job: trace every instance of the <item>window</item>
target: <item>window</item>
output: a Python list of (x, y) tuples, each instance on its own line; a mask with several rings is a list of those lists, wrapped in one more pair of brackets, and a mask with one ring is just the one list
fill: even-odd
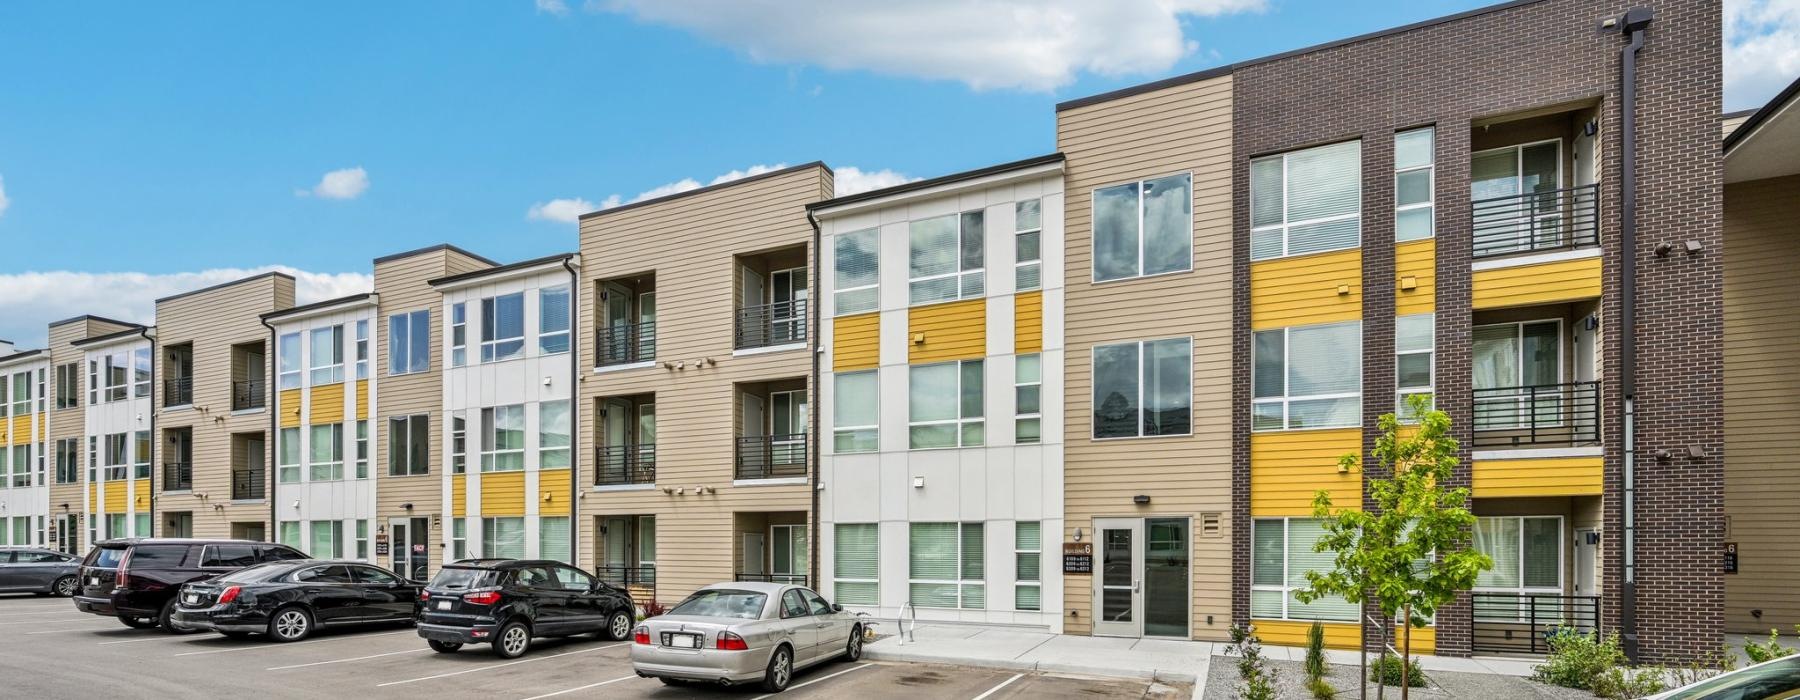
[(540, 402), (539, 407), (539, 422), (538, 459), (540, 469), (567, 468), (571, 463), (571, 423), (570, 418), (571, 402), (566, 400)]
[(1478, 430), (1515, 427), (1534, 424), (1541, 426), (1559, 424), (1562, 394), (1552, 388), (1561, 382), (1561, 322), (1556, 320), (1475, 326), (1472, 331), (1472, 382), (1475, 397), (1474, 428)]
[(129, 462), (127, 433), (112, 433), (104, 436), (105, 442), (105, 480), (125, 480), (128, 474)]
[(1015, 285), (1018, 292), (1041, 288), (1041, 200), (1034, 199), (1015, 203)]
[(519, 559), (525, 557), (525, 542), (524, 521), (523, 517), (482, 518), (482, 557), (487, 558), (498, 558)]
[(361, 380), (366, 379), (369, 375), (369, 353), (368, 320), (358, 320), (355, 324), (355, 366), (354, 375), (356, 379)]
[(466, 304), (461, 301), (452, 305), (451, 310), (450, 340), (451, 350), (451, 366), (456, 367), (465, 366), (467, 361), (467, 333)]
[(342, 438), (343, 424), (310, 425), (308, 472), (308, 480), (316, 482), (323, 481), (337, 481), (343, 479)]
[(1016, 560), (1015, 609), (1025, 611), (1041, 611), (1041, 580), (1042, 552), (1040, 522), (1017, 522), (1015, 528), (1015, 556)]
[(301, 387), (301, 371), (302, 363), (300, 333), (290, 333), (281, 335), (278, 340), (278, 354), (279, 358), (278, 379), (278, 385), (280, 389), (289, 389)]
[(1431, 238), (1434, 234), (1434, 129), (1427, 127), (1396, 134), (1394, 147), (1395, 183), (1395, 214), (1394, 229), (1396, 242)]
[[(316, 558), (336, 558), (341, 556), (339, 545), (343, 539), (343, 522), (334, 520), (332, 521), (315, 521), (310, 524), (310, 546), (309, 553)], [(338, 570), (343, 567), (331, 567)]]
[(833, 579), (836, 602), (845, 605), (879, 605), (879, 536), (877, 523), (849, 524), (834, 524), (834, 570)]
[(984, 442), (984, 420), (983, 362), (979, 359), (909, 367), (909, 405), (910, 417), (909, 446), (914, 449), (981, 446)]
[(1360, 141), (1348, 141), (1254, 160), (1250, 167), (1251, 208), (1250, 257), (1252, 261), (1352, 248), (1360, 244)]
[(297, 521), (284, 521), (279, 524), (279, 542), (290, 547), (299, 548), (305, 546), (301, 539), (301, 523)]
[(452, 426), (451, 453), (450, 466), (452, 474), (466, 473), (466, 451), (467, 447), (466, 432), (466, 420), (460, 416), (451, 418)]
[(31, 413), (31, 375), (29, 371), (14, 373), (12, 380), (12, 415), (19, 416)]
[(134, 478), (139, 479), (150, 479), (152, 474), (151, 463), (151, 433), (147, 429), (134, 432), (133, 458)]
[(982, 296), (984, 292), (984, 260), (983, 211), (974, 211), (916, 221), (910, 223), (910, 303), (915, 305)]
[(355, 424), (355, 458), (354, 477), (359, 480), (368, 478), (369, 454), (369, 425), (367, 420), (357, 420)]
[(290, 427), (280, 429), (278, 436), (277, 475), (279, 483), (297, 483), (301, 481), (301, 475), (300, 458), (302, 449), (300, 435), (300, 427)]
[(1313, 552), (1314, 545), (1325, 534), (1320, 520), (1290, 518), (1286, 519), (1258, 519), (1253, 522), (1252, 588), (1250, 605), (1252, 618), (1339, 621), (1357, 621), (1359, 612), (1358, 607), (1339, 596), (1328, 596), (1303, 604), (1293, 593), (1307, 588), (1306, 571), (1328, 572), (1335, 568), (1335, 552)]
[(524, 344), (524, 317), (522, 292), (481, 299), (481, 362), (485, 363), (511, 359), (522, 355)]
[(637, 523), (638, 566), (649, 569), (654, 569), (656, 562), (656, 516), (638, 516)]
[(1093, 193), (1093, 277), (1095, 281), (1106, 281), (1192, 270), (1192, 194), (1191, 173), (1173, 175), (1096, 189)]
[(391, 418), (389, 422), (389, 476), (421, 475), (429, 473), (429, 418), (425, 414)]
[(343, 368), (342, 325), (328, 327), (314, 329), (309, 332), (310, 352), (310, 364), (309, 385), (314, 386), (343, 382)]
[[(1512, 593), (1522, 596), (1532, 594), (1560, 595), (1562, 591), (1562, 520), (1560, 516), (1478, 517), (1473, 533), (1474, 549), (1493, 558), (1494, 567), (1478, 575), (1475, 586), (1476, 591)], [(1478, 597), (1474, 615), (1479, 619), (1524, 620), (1532, 615), (1524, 609), (1529, 605), (1528, 599), (1489, 596)], [(1539, 612), (1539, 620), (1546, 613)]]
[(128, 353), (121, 351), (89, 359), (89, 368), (90, 404), (123, 400), (127, 398), (129, 387), (130, 359)]
[(878, 380), (876, 370), (834, 374), (833, 427), (834, 453), (872, 452), (878, 450)]
[(483, 472), (524, 470), (524, 443), (525, 425), (523, 404), (481, 409), (481, 464), (479, 469)]
[(1361, 355), (1361, 322), (1350, 322), (1259, 331), (1253, 334), (1253, 389), (1252, 430), (1269, 430), (1356, 426), (1360, 423)]
[(1032, 444), (1041, 442), (1041, 355), (1033, 353), (1017, 356), (1015, 367), (1015, 444)]
[(36, 373), (37, 375), (37, 408), (38, 412), (46, 412), (47, 393), (46, 378), (47, 371), (43, 368), (39, 368)]
[(538, 338), (540, 354), (551, 354), (567, 352), (570, 346), (570, 287), (565, 285), (539, 289), (539, 321)]
[(463, 517), (452, 518), (452, 561), (461, 560), (467, 558), (467, 518)]
[(565, 516), (557, 517), (539, 517), (539, 557), (567, 563), (570, 561), (570, 518)]
[(55, 387), (56, 397), (55, 405), (57, 409), (74, 408), (80, 406), (80, 374), (79, 363), (66, 363), (55, 368), (55, 375), (56, 383)]
[(771, 525), (770, 530), (770, 559), (769, 573), (779, 577), (795, 577), (797, 581), (804, 582), (808, 572), (808, 560), (807, 527), (803, 525)]
[(428, 371), (430, 362), (429, 309), (389, 316), (389, 375), (401, 375)]
[(910, 527), (909, 550), (909, 578), (911, 599), (918, 607), (985, 609), (984, 567), (984, 523), (912, 523)]
[(12, 447), (11, 453), (12, 469), (12, 478), (11, 483), (14, 488), (32, 487), (32, 463), (30, 445), (17, 445)]
[(1093, 350), (1093, 437), (1099, 439), (1183, 435), (1191, 434), (1191, 338), (1174, 338), (1097, 346)]
[(879, 261), (879, 229), (871, 229), (841, 235), (834, 237), (834, 314), (841, 315), (871, 311), (878, 308)]
[(132, 351), (132, 381), (134, 389), (133, 394), (135, 398), (145, 398), (150, 396), (151, 390), (152, 366), (152, 357), (150, 347), (138, 347)]
[(80, 443), (79, 438), (70, 438), (56, 440), (56, 468), (55, 479), (57, 484), (71, 484), (80, 482)]
[(1397, 415), (1412, 419), (1406, 397), (1416, 394), (1431, 395), (1434, 377), (1434, 314), (1426, 313), (1398, 317), (1395, 322), (1395, 333), (1397, 405)]
[[(354, 558), (366, 561), (370, 560), (369, 551), (369, 521), (365, 519), (355, 520), (355, 545)], [(366, 569), (358, 569), (359, 574)]]

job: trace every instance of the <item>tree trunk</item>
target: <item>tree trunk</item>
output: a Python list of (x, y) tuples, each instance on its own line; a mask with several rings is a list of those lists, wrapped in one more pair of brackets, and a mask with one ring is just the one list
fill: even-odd
[(1367, 700), (1367, 666), (1366, 637), (1368, 615), (1365, 611), (1359, 618), (1359, 700)]
[(1378, 669), (1382, 669), (1382, 672), (1377, 674), (1377, 699), (1381, 700), (1385, 699), (1385, 661), (1391, 627), (1391, 617), (1384, 614), (1382, 619), (1381, 640), (1378, 650)]
[(1401, 657), (1401, 700), (1408, 700), (1410, 684), (1409, 674), (1410, 646), (1410, 619), (1411, 604), (1405, 606), (1402, 620), (1403, 630)]

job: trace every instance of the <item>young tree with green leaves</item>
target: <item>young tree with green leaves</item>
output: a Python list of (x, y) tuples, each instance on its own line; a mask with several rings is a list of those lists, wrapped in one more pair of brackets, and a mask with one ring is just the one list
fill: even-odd
[[(1322, 520), (1324, 532), (1314, 551), (1336, 553), (1335, 569), (1328, 572), (1307, 571), (1308, 588), (1295, 593), (1303, 603), (1336, 594), (1357, 605), (1371, 598), (1386, 618), (1404, 620), (1401, 656), (1410, 660), (1411, 627), (1425, 625), (1439, 608), (1455, 600), (1458, 593), (1472, 588), (1479, 573), (1493, 567), (1491, 558), (1469, 548), (1469, 532), (1477, 518), (1468, 510), (1469, 488), (1446, 486), (1457, 464), (1458, 442), (1449, 435), (1450, 421), (1446, 413), (1434, 409), (1427, 395), (1408, 396), (1407, 407), (1417, 422), (1403, 423), (1395, 413), (1381, 415), (1374, 455), (1382, 471), (1367, 482), (1372, 511), (1353, 506), (1335, 508), (1327, 491), (1320, 490), (1314, 498), (1314, 517)], [(1349, 471), (1357, 468), (1360, 460), (1355, 453), (1340, 457), (1340, 465)], [(1404, 662), (1401, 687), (1402, 700), (1409, 696)]]

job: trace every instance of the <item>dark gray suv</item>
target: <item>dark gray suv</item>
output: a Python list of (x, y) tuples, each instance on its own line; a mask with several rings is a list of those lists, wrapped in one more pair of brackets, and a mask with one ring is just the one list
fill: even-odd
[(81, 562), (79, 558), (49, 549), (38, 547), (0, 547), (0, 592), (29, 592), (41, 595), (72, 596), (78, 588), (78, 570)]

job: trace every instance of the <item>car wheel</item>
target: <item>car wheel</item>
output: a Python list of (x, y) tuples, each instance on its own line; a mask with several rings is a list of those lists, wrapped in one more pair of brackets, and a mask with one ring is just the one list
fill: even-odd
[(150, 629), (157, 626), (157, 618), (151, 617), (119, 616), (118, 619), (125, 625), (134, 629)]
[(501, 626), (497, 632), (492, 643), (493, 650), (496, 655), (505, 659), (511, 659), (521, 657), (528, 651), (531, 639), (531, 632), (524, 623), (517, 620), (512, 620)]
[(618, 641), (629, 639), (632, 633), (633, 617), (625, 611), (621, 610), (613, 613), (608, 619), (607, 627), (604, 634), (607, 639)]
[(51, 594), (60, 597), (73, 597), (77, 591), (78, 585), (77, 579), (72, 576), (66, 576), (56, 580), (51, 587)]
[(461, 649), (464, 644), (455, 642), (447, 642), (436, 640), (428, 640), (428, 644), (433, 651), (440, 653), (454, 653)]
[(173, 619), (173, 615), (176, 609), (176, 601), (172, 599), (165, 603), (156, 619), (157, 625), (161, 627), (164, 632), (171, 634), (188, 634), (197, 630), (178, 628)]
[(766, 670), (765, 677), (762, 684), (762, 688), (765, 692), (774, 693), (781, 692), (786, 689), (791, 681), (793, 671), (792, 652), (788, 646), (784, 645), (778, 647), (772, 655)]
[(289, 607), (278, 610), (269, 622), (268, 636), (276, 642), (295, 642), (306, 638), (312, 633), (314, 624), (312, 617), (304, 609), (297, 607)]
[(863, 642), (863, 633), (862, 629), (859, 625), (853, 627), (849, 638), (847, 642), (844, 654), (839, 659), (848, 662), (854, 662), (859, 660), (862, 652)]

